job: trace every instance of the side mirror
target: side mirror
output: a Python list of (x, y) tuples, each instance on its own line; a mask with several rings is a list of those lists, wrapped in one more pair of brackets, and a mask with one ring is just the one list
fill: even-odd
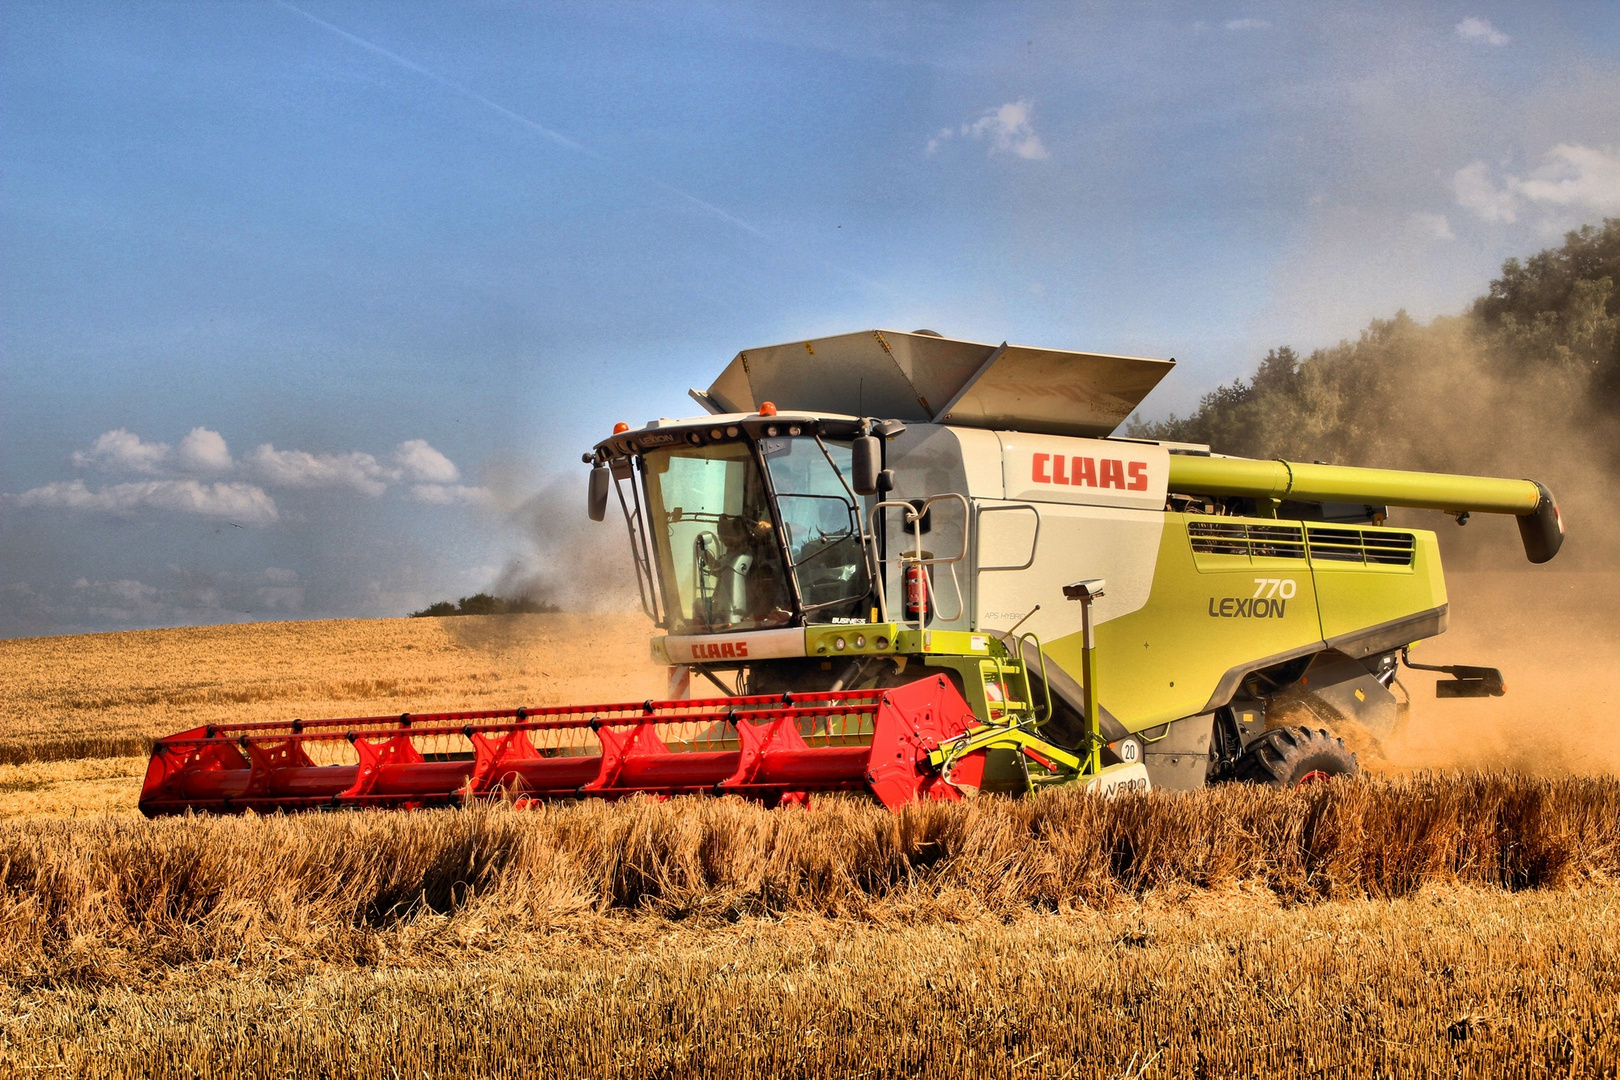
[(610, 471), (604, 466), (598, 465), (592, 468), (589, 478), (588, 501), (588, 513), (591, 520), (599, 522), (605, 519), (610, 483)]
[(882, 441), (876, 436), (857, 436), (852, 443), (851, 487), (858, 496), (870, 496), (878, 493), (882, 456)]

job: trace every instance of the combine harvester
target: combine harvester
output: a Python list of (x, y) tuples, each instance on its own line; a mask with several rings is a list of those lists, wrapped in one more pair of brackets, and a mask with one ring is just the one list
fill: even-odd
[[(1111, 436), (1174, 362), (945, 339), (929, 332), (871, 331), (741, 352), (698, 400), (709, 416), (618, 427), (589, 454), (589, 516), (601, 522), (615, 501), (627, 525), (644, 608), (664, 632), (651, 641), (653, 657), (673, 671), (669, 701), (209, 726), (157, 741), (139, 804), (147, 815), (350, 807), (423, 807), (491, 796), (530, 799), (733, 793), (776, 805), (831, 791), (867, 792), (885, 805), (1077, 784), (1095, 790), (1190, 789), (1228, 780), (1290, 786), (1357, 771), (1356, 758), (1328, 730), (1279, 722), (1279, 704), (1305, 699), (1312, 711), (1386, 733), (1402, 709), (1395, 677), (1408, 645), (1445, 631), (1448, 606), (1435, 534), (1385, 524), (1388, 506), (1516, 515), (1526, 555), (1538, 564), (1557, 554), (1564, 532), (1552, 495), (1540, 483), (1223, 457), (1206, 447)], [(1438, 687), (1444, 697), (1501, 694), (1496, 670), (1454, 667)]]

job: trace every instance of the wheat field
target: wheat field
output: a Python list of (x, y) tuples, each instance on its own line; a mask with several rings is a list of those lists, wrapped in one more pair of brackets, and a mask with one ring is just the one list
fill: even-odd
[(508, 616), (251, 625), (0, 642), (0, 1076), (306, 1076), (899, 1077), (1620, 1076), (1620, 782), (1608, 767), (1613, 728), (1599, 716), (1566, 756), (1505, 771), (1482, 752), (1496, 731), (1474, 701), (1421, 708), (1379, 776), (1297, 793), (1241, 788), (1106, 801), (1058, 791), (1032, 800), (917, 806), (898, 816), (847, 796), (773, 812), (729, 798), (277, 817), (142, 819), (133, 810), (150, 738), (215, 721), (623, 700), (663, 694), (664, 672), (647, 661), (644, 620), (610, 616)]
[(642, 700), (667, 693), (666, 671), (651, 664), (646, 642), (652, 626), (642, 617), (563, 614), (251, 624), (0, 641), (0, 817), (104, 810), (133, 812), (151, 740), (208, 723), (546, 705), (578, 701)]
[(809, 810), (771, 811), (730, 798), (254, 818), (144, 820), (122, 814), (13, 820), (0, 826), (4, 892), (0, 1051), (11, 1074), (170, 1076), (962, 1076), (1289, 1075), (1612, 1076), (1620, 1056), (1620, 782), (1485, 776), (1347, 782), (1305, 793), (1243, 789), (1106, 801), (1078, 794), (914, 807), (898, 816), (848, 797)]

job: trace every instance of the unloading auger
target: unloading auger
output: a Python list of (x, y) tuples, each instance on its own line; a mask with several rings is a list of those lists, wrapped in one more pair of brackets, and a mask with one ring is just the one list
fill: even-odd
[[(698, 400), (708, 416), (619, 426), (590, 452), (589, 516), (601, 522), (613, 498), (623, 512), (643, 607), (660, 629), (651, 653), (672, 675), (667, 701), (214, 725), (156, 740), (139, 804), (144, 814), (431, 806), (496, 797), (520, 801), (712, 794), (791, 804), (825, 792), (864, 792), (887, 806), (1075, 784), (1102, 791), (1243, 781), (1290, 787), (1358, 770), (1335, 729), (1347, 724), (1386, 734), (1404, 714), (1399, 667), (1412, 644), (1444, 632), (1449, 610), (1435, 534), (1388, 524), (1389, 506), (1515, 516), (1528, 559), (1543, 564), (1559, 551), (1564, 529), (1551, 493), (1537, 482), (1223, 457), (1202, 446), (1111, 437), (1174, 362), (971, 342), (917, 332), (871, 331), (741, 352)], [(1442, 697), (1501, 694), (1504, 680), (1493, 668), (1415, 664), (1455, 676), (1439, 685)], [(694, 679), (721, 695), (693, 698)], [(1296, 724), (1300, 704), (1321, 724)]]

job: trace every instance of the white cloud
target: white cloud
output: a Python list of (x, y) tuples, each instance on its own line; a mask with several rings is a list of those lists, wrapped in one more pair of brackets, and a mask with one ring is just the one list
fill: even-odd
[(1620, 211), (1620, 155), (1578, 145), (1559, 144), (1545, 154), (1542, 163), (1523, 180), (1510, 181), (1519, 194), (1532, 203), (1576, 207), (1606, 214)]
[(1042, 160), (1051, 156), (1032, 127), (1032, 103), (1025, 99), (985, 111), (976, 121), (962, 124), (959, 129), (942, 128), (927, 143), (926, 152), (930, 155), (936, 154), (943, 145), (957, 135), (989, 142), (990, 153), (1010, 153), (1026, 160)]
[(302, 587), (288, 586), (265, 586), (256, 590), (256, 595), (261, 604), (269, 610), (294, 611), (302, 609), (305, 601), (305, 591)]
[(1468, 42), (1496, 47), (1506, 46), (1512, 40), (1508, 35), (1496, 29), (1488, 20), (1470, 16), (1462, 19), (1454, 28), (1458, 37)]
[(159, 589), (128, 578), (107, 582), (92, 582), (82, 577), (73, 583), (73, 590), (81, 600), (88, 601), (88, 613), (93, 617), (114, 621), (126, 622), (135, 620), (150, 621), (161, 613), (163, 605), (159, 600)]
[(276, 521), (279, 516), (274, 502), (268, 494), (254, 485), (236, 482), (207, 484), (194, 480), (156, 480), (112, 485), (91, 491), (82, 480), (53, 483), (15, 495), (0, 496), (0, 500), (21, 507), (35, 507), (131, 515), (143, 510), (154, 509), (227, 519), (240, 524), (261, 525)]
[(74, 451), (71, 460), (76, 467), (101, 471), (159, 475), (177, 470), (210, 473), (229, 471), (233, 463), (224, 439), (219, 433), (197, 426), (181, 441), (177, 453), (166, 443), (145, 441), (131, 431), (121, 428), (102, 433), (87, 450)]
[(171, 455), (171, 448), (165, 443), (147, 443), (123, 427), (101, 434), (88, 450), (75, 451), (72, 456), (72, 463), (79, 468), (92, 468), (104, 471), (155, 474), (161, 471)]
[(491, 501), (494, 495), (486, 488), (460, 485), (418, 484), (411, 487), (411, 497), (416, 501), (429, 504), (442, 505), (466, 504)]
[(387, 489), (388, 481), (397, 478), (397, 474), (383, 468), (372, 455), (359, 452), (343, 454), (316, 454), (295, 450), (277, 451), (272, 444), (265, 443), (256, 448), (245, 460), (255, 467), (267, 482), (278, 486), (300, 488), (320, 488), (347, 487), (373, 497), (382, 495)]
[(1415, 233), (1429, 238), (1446, 241), (1455, 239), (1455, 235), (1446, 216), (1442, 214), (1420, 213), (1409, 214), (1408, 222)]
[[(486, 489), (461, 486), (462, 470), (424, 438), (402, 441), (383, 463), (367, 452), (311, 453), (300, 450), (278, 450), (270, 443), (261, 444), (237, 463), (221, 433), (202, 426), (193, 428), (175, 449), (162, 442), (148, 442), (123, 427), (101, 434), (90, 447), (72, 453), (73, 465), (108, 472), (135, 473), (162, 479), (146, 485), (127, 484), (91, 491), (82, 481), (54, 483), (18, 496), (0, 496), (21, 505), (46, 505), (124, 513), (139, 507), (185, 508), (179, 504), (189, 503), (192, 512), (213, 513), (204, 507), (228, 504), (241, 505), (244, 491), (269, 499), (259, 487), (245, 484), (209, 485), (175, 479), (188, 474), (215, 476), (243, 467), (251, 469), (260, 483), (284, 488), (347, 488), (375, 498), (384, 494), (392, 484), (402, 481), (416, 485), (411, 494), (417, 501), (444, 504), (475, 502), (490, 497)], [(267, 511), (262, 508), (252, 514), (255, 518), (275, 520), (272, 502)]]
[[(185, 583), (173, 598), (173, 603), (176, 611), (196, 613), (214, 613), (220, 611), (225, 605), (225, 597), (217, 586), (205, 581), (191, 581)], [(231, 598), (235, 608), (235, 598)]]
[(196, 427), (180, 442), (177, 455), (181, 466), (187, 470), (207, 473), (224, 472), (230, 470), (234, 464), (224, 439), (218, 432), (202, 427)]
[(1620, 155), (1595, 148), (1571, 144), (1558, 144), (1544, 154), (1541, 163), (1524, 178), (1506, 174), (1499, 185), (1493, 178), (1489, 166), (1478, 160), (1458, 170), (1452, 181), (1457, 203), (1486, 221), (1513, 223), (1522, 207), (1565, 208), (1606, 215), (1620, 211)]
[(1511, 223), (1517, 220), (1517, 199), (1512, 191), (1497, 187), (1491, 176), (1489, 167), (1483, 161), (1476, 161), (1460, 169), (1454, 174), (1452, 185), (1457, 204), (1485, 221)]
[(407, 479), (423, 483), (436, 484), (452, 484), (460, 480), (460, 471), (447, 457), (421, 438), (400, 443), (394, 453), (394, 461), (399, 465)]
[(1032, 127), (1032, 101), (1020, 100), (986, 111), (975, 121), (961, 127), (962, 136), (989, 141), (991, 153), (1010, 153), (1026, 160), (1039, 160), (1049, 158), (1049, 153)]
[(1256, 18), (1241, 18), (1226, 21), (1224, 26), (1227, 31), (1239, 31), (1253, 29), (1269, 29), (1271, 24), (1268, 20)]

